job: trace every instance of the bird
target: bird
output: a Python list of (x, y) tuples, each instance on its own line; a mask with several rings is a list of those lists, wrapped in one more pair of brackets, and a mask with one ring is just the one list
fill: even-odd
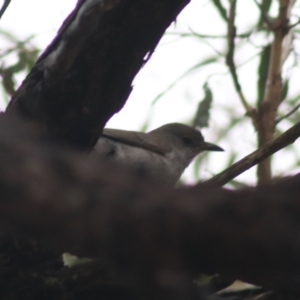
[(110, 161), (132, 167), (136, 169), (144, 171), (151, 176), (163, 182), (174, 185), (179, 179), (183, 172), (197, 155), (204, 151), (224, 151), (221, 147), (205, 141), (200, 131), (195, 128), (179, 123), (170, 123), (162, 126), (147, 133), (141, 132), (104, 128), (102, 135), (98, 140), (91, 154), (100, 158), (106, 161)]

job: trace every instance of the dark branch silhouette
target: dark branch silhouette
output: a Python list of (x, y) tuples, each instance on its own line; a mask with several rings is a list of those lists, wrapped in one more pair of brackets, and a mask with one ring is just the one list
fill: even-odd
[(104, 126), (110, 117), (121, 109), (125, 103), (132, 89), (132, 81), (138, 72), (151, 56), (156, 46), (167, 28), (190, 0), (101, 0), (85, 1), (79, 0), (76, 7), (63, 24), (56, 37), (40, 57), (32, 70), (15, 94), (7, 109), (8, 114), (18, 115), (28, 122), (34, 125), (39, 132), (50, 135), (54, 138), (78, 148), (91, 149), (99, 137)]
[(0, 227), (18, 236), (35, 238), (49, 245), (55, 244), (59, 249), (83, 256), (99, 258), (109, 262), (124, 284), (132, 288), (148, 299), (162, 299), (167, 296), (176, 299), (194, 299), (190, 278), (201, 272), (226, 274), (282, 292), (300, 294), (298, 273), (300, 261), (300, 206), (299, 202), (300, 192), (299, 177), (291, 178), (279, 183), (259, 189), (247, 189), (239, 191), (230, 191), (222, 189), (197, 187), (173, 189), (152, 181), (145, 176), (99, 162), (80, 155), (36, 142), (23, 129), (0, 118), (0, 150), (2, 154), (0, 162), (0, 187), (1, 191), (0, 214)]

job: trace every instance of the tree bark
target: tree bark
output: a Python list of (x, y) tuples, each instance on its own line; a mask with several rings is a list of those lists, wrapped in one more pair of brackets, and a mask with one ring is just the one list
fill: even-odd
[(79, 0), (76, 7), (61, 27), (55, 39), (42, 54), (35, 65), (13, 97), (5, 113), (13, 115), (18, 115), (31, 124), (42, 134), (46, 134), (57, 140), (77, 148), (90, 150), (96, 142), (109, 118), (123, 107), (132, 89), (132, 81), (143, 65), (149, 60), (164, 32), (190, 0), (93, 0), (87, 1)]

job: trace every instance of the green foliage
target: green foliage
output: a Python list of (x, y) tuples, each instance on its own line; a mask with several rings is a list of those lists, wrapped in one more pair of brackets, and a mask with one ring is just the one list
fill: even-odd
[(2, 78), (2, 85), (6, 94), (11, 97), (14, 94), (17, 87), (16, 75), (19, 73), (24, 72), (28, 73), (33, 66), (37, 58), (39, 51), (36, 47), (32, 45), (30, 41), (34, 36), (29, 37), (23, 41), (21, 41), (15, 36), (11, 33), (7, 31), (2, 30), (0, 33), (0, 38), (6, 40), (10, 46), (8, 47), (0, 53), (1, 62), (0, 69), (0, 74)]
[[(248, 14), (244, 9), (244, 4), (250, 1), (238, 0), (236, 11), (237, 19), (231, 21), (228, 7), (233, 2), (228, 0), (213, 0), (204, 2), (202, 9), (211, 9), (218, 18), (207, 25), (199, 18), (200, 33), (193, 29), (172, 33), (172, 35), (177, 35), (179, 41), (193, 39), (203, 47), (210, 48), (210, 52), (203, 52), (199, 49), (199, 58), (175, 80), (154, 98), (148, 113), (148, 118), (145, 122), (143, 130), (146, 130), (155, 113), (156, 104), (185, 79), (197, 77), (195, 90), (199, 93), (190, 97), (195, 105), (194, 110), (188, 119), (177, 121), (192, 124), (197, 127), (211, 127), (203, 134), (208, 141), (221, 145), (227, 151), (223, 154), (206, 153), (197, 159), (192, 169), (193, 177), (199, 180), (203, 180), (215, 174), (214, 166), (218, 165), (221, 169), (227, 167), (256, 149), (257, 137), (252, 121), (246, 116), (245, 105), (241, 105), (241, 98), (254, 109), (263, 101), (270, 63), (271, 46), (273, 35), (267, 23), (269, 13), (279, 3), (271, 0), (263, 0), (251, 1), (258, 4), (251, 22), (245, 23), (242, 14)], [(9, 32), (0, 31), (0, 38), (9, 45), (1, 51), (0, 74), (2, 78), (2, 84), (7, 97), (13, 94), (18, 84), (16, 76), (23, 72), (24, 76), (32, 67), (39, 52), (31, 42), (32, 36), (23, 41)], [(293, 82), (292, 71), (297, 70), (298, 58), (300, 52), (298, 40), (300, 31), (297, 17), (294, 17), (292, 24), (293, 35), (291, 49), (288, 53), (290, 58), (294, 55), (294, 65), (290, 65), (281, 74), (283, 86), (281, 93), (281, 105), (278, 112), (276, 132), (284, 132), (291, 125), (300, 120), (299, 104), (300, 96), (300, 88)], [(236, 91), (232, 82), (232, 73), (226, 64), (226, 53), (233, 52), (234, 75), (242, 89)], [(234, 25), (235, 30), (231, 32), (234, 49), (230, 49), (227, 37), (224, 31), (230, 22)], [(300, 165), (300, 159), (294, 148), (290, 147), (287, 151), (294, 159), (294, 166)], [(203, 86), (204, 96), (200, 102), (199, 86)], [(241, 186), (239, 178), (232, 182), (232, 187)], [(278, 165), (277, 155), (272, 162)], [(252, 177), (248, 182), (254, 183), (256, 179)], [(246, 74), (242, 71), (246, 68), (250, 70)], [(183, 61), (186, 57), (177, 58)], [(291, 15), (298, 16), (298, 12)], [(251, 90), (252, 94), (246, 95)]]
[(227, 12), (223, 5), (222, 4), (220, 0), (212, 0), (212, 1), (220, 15), (223, 20), (227, 22), (228, 21)]
[(199, 103), (198, 108), (193, 121), (192, 125), (195, 127), (208, 127), (209, 123), (211, 105), (213, 100), (213, 95), (211, 90), (209, 87), (207, 82), (206, 81), (203, 87), (204, 93), (204, 97)]
[(286, 98), (288, 94), (289, 86), (289, 79), (286, 79), (283, 84), (283, 87), (281, 93), (281, 101), (284, 101)]
[(262, 27), (262, 26), (265, 21), (266, 16), (270, 9), (272, 4), (272, 0), (262, 0), (261, 5), (260, 15), (258, 23), (258, 27)]
[(206, 58), (200, 61), (200, 62), (193, 66), (185, 72), (177, 79), (163, 91), (155, 97), (156, 98), (152, 101), (152, 105), (154, 105), (173, 88), (178, 84), (178, 82), (195, 71), (198, 71), (203, 67), (217, 62), (219, 58), (219, 56), (211, 56), (213, 57)]
[[(185, 72), (167, 88), (154, 99), (153, 104), (157, 103), (161, 98), (167, 96), (168, 92), (179, 84), (182, 79), (188, 75), (203, 78), (201, 82), (205, 94), (202, 100), (195, 105), (195, 111), (187, 122), (197, 127), (205, 127), (210, 125), (208, 132), (213, 132), (214, 140), (207, 139), (222, 146), (226, 152), (221, 160), (223, 168), (227, 167), (257, 148), (257, 133), (252, 121), (246, 115), (252, 110), (257, 111), (265, 96), (270, 65), (272, 46), (274, 34), (270, 25), (270, 12), (274, 13), (274, 8), (278, 10), (278, 3), (271, 0), (261, 0), (253, 1), (253, 9), (257, 8), (256, 13), (252, 19), (252, 23), (243, 24), (243, 18), (239, 15), (242, 11), (245, 16), (244, 1), (237, 1), (237, 7), (235, 13), (236, 20), (232, 19), (227, 7), (231, 5), (233, 1), (219, 0), (211, 0), (209, 8), (215, 11), (221, 19), (223, 24), (234, 24), (236, 30), (231, 32), (230, 43), (225, 35), (222, 45), (226, 44), (228, 50), (220, 49), (220, 43), (215, 43), (215, 39), (221, 39), (224, 31), (224, 26), (218, 24), (220, 34), (210, 32), (210, 25), (200, 27), (204, 32), (200, 33), (193, 29), (186, 32), (179, 31), (178, 36), (185, 39), (191, 38), (206, 46), (210, 45), (212, 55), (207, 59), (203, 59)], [(276, 133), (283, 133), (287, 128), (287, 124), (290, 126), (300, 121), (300, 90), (291, 74), (297, 72), (298, 58), (300, 52), (298, 39), (300, 30), (296, 12), (292, 13), (291, 18), (293, 37), (289, 46), (287, 38), (283, 47), (289, 47), (290, 51), (284, 48), (283, 52), (287, 53), (287, 63), (283, 65), (283, 72), (277, 75), (282, 78), (281, 103), (278, 112)], [(215, 158), (216, 154), (205, 153), (195, 161), (193, 168), (193, 177), (201, 181), (213, 175), (212, 167), (216, 165)], [(299, 165), (300, 159), (295, 151), (295, 147), (289, 147), (284, 153), (294, 157), (294, 166)], [(276, 175), (284, 158), (278, 159), (281, 154), (277, 154), (272, 161)], [(228, 91), (220, 95), (219, 87), (216, 83), (215, 78), (223, 82), (222, 87)], [(239, 179), (235, 179), (230, 186), (236, 188), (243, 185)], [(230, 62), (226, 61), (226, 52), (233, 54)], [(252, 169), (252, 178), (249, 182), (255, 183), (255, 173)], [(252, 73), (242, 72), (246, 66)], [(246, 91), (255, 91), (249, 96)], [(232, 97), (233, 86), (236, 94)], [(299, 6), (294, 7), (299, 14)], [(216, 116), (222, 116), (222, 122)], [(224, 65), (228, 71), (224, 73)], [(232, 86), (227, 85), (229, 79)], [(215, 68), (206, 68), (213, 65)], [(232, 78), (237, 81), (233, 84)]]
[(266, 82), (268, 74), (270, 57), (271, 50), (271, 46), (270, 44), (265, 47), (264, 47), (260, 57), (260, 60), (258, 70), (258, 79), (257, 88), (258, 100), (258, 104), (260, 104), (263, 100), (265, 90), (266, 86)]

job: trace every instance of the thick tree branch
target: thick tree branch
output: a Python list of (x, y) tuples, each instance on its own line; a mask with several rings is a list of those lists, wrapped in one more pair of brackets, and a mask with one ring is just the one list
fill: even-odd
[(259, 189), (247, 189), (235, 192), (214, 188), (210, 189), (198, 187), (190, 188), (172, 189), (146, 179), (142, 174), (136, 174), (58, 149), (50, 149), (30, 140), (24, 130), (2, 120), (0, 124), (0, 188), (1, 192), (0, 211), (0, 227), (16, 234), (45, 239), (50, 244), (54, 243), (66, 251), (86, 256), (101, 257), (110, 262), (123, 280), (147, 299), (166, 299), (167, 296), (176, 299), (194, 299), (190, 278), (199, 272), (208, 272), (226, 274), (279, 291), (300, 294), (300, 280), (298, 273), (300, 266), (300, 206), (299, 202), (300, 192), (299, 178), (289, 179), (284, 182)]
[(102, 129), (109, 118), (123, 107), (132, 89), (131, 85), (136, 74), (149, 58), (166, 29), (190, 0), (91, 0), (87, 1), (79, 0), (75, 9), (66, 20), (54, 40), (40, 57), (32, 70), (14, 96), (7, 109), (7, 113), (20, 116), (34, 125), (37, 129), (76, 147), (91, 149), (101, 133)]

